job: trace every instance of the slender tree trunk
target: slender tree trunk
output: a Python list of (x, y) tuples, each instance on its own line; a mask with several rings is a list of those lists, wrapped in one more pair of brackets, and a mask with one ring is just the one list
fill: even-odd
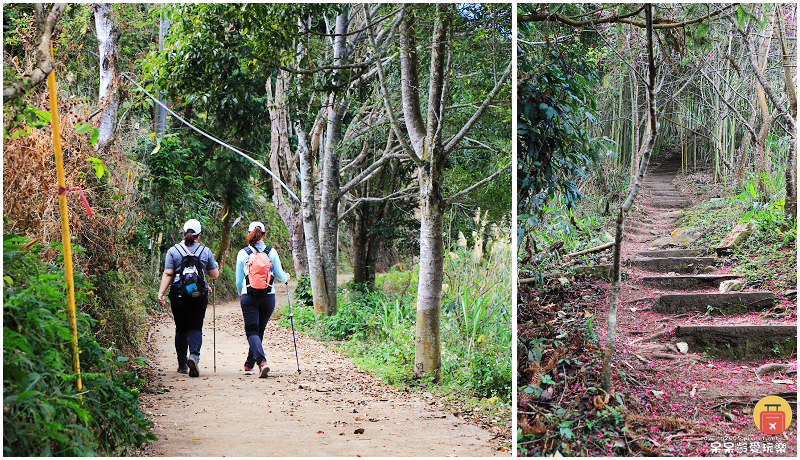
[[(335, 91), (329, 94), (328, 98), (327, 125), (322, 162), (322, 183), (320, 205), (320, 249), (322, 257), (324, 282), (325, 290), (324, 294), (327, 298), (327, 315), (332, 315), (336, 313), (336, 295), (338, 259), (338, 237), (339, 227), (338, 220), (340, 177), (340, 167), (338, 147), (342, 137), (342, 121), (347, 110), (347, 102)], [(344, 6), (339, 13), (336, 20), (333, 56), (334, 65), (343, 65), (347, 58), (347, 46), (346, 35), (349, 24), (349, 8)]]
[(647, 32), (648, 70), (647, 98), (649, 102), (648, 121), (649, 130), (647, 139), (643, 148), (643, 155), (636, 179), (630, 188), (629, 194), (625, 202), (620, 207), (616, 221), (616, 232), (612, 273), (612, 284), (609, 302), (608, 325), (608, 332), (604, 351), (602, 373), (602, 389), (608, 393), (613, 392), (611, 362), (615, 348), (617, 315), (620, 287), (620, 278), (621, 250), (625, 217), (636, 199), (648, 166), (657, 135), (657, 121), (653, 98), (656, 70), (653, 53), (652, 4), (647, 4), (645, 8)]
[[(793, 120), (797, 120), (797, 99), (794, 80), (791, 73), (792, 65), (791, 55), (786, 40), (786, 28), (784, 14), (782, 9), (783, 5), (776, 5), (776, 13), (778, 24), (778, 31), (780, 40), (782, 55), (782, 61), (784, 69), (784, 76), (785, 90), (789, 99), (790, 107), (790, 113)], [(797, 219), (797, 180), (796, 131), (792, 131), (789, 143), (789, 148), (785, 173), (786, 191), (784, 211), (787, 219), (793, 222)]]
[[(165, 133), (166, 129), (166, 109), (157, 103), (155, 106), (155, 130), (156, 135), (161, 135)], [(170, 22), (165, 11), (160, 19), (159, 28), (159, 49), (163, 49), (166, 34), (170, 27)], [(165, 93), (162, 92), (159, 98), (161, 103), (165, 103)]]
[(366, 282), (367, 278), (366, 268), (367, 264), (367, 258), (366, 254), (368, 251), (367, 245), (368, 241), (366, 229), (366, 222), (367, 218), (365, 215), (367, 205), (355, 211), (354, 216), (352, 250), (351, 256), (353, 263), (353, 280), (355, 284), (362, 284)]
[(233, 222), (233, 217), (234, 213), (230, 211), (230, 200), (227, 199), (223, 208), (227, 211), (223, 219), (223, 223), (219, 248), (215, 258), (218, 262), (220, 270), (224, 267), (225, 261), (225, 257), (227, 254), (228, 249), (230, 245), (232, 224)]
[(325, 314), (329, 309), (327, 304), (328, 298), (324, 295), (325, 291), (321, 253), (319, 245), (317, 224), (314, 195), (313, 159), (311, 150), (308, 144), (307, 134), (302, 129), (295, 127), (298, 139), (301, 184), (302, 216), (306, 236), (305, 245), (307, 252), (308, 268), (310, 277), (315, 314)]
[(95, 148), (96, 151), (106, 151), (113, 143), (117, 121), (119, 104), (119, 98), (117, 87), (119, 79), (118, 72), (117, 55), (120, 32), (113, 20), (113, 6), (109, 3), (96, 3), (94, 5), (95, 22), (99, 47), (100, 67), (99, 108), (102, 111), (98, 127), (99, 135)]
[[(269, 163), (272, 170), (282, 176), (289, 187), (297, 193), (297, 180), (293, 171), (294, 165), (290, 165), (287, 156), (290, 160), (292, 156), (289, 140), (288, 109), (284, 94), (291, 82), (291, 75), (285, 71), (280, 71), (277, 76), (273, 93), (272, 83), (268, 82), (266, 88), (268, 99), (270, 105), (269, 112), (271, 123), (271, 141)], [(272, 177), (274, 191), (273, 201), (277, 211), (290, 233), (290, 243), (295, 272), (298, 276), (308, 272), (308, 258), (306, 249), (303, 216), (300, 204), (292, 201), (287, 202), (281, 192), (281, 185)]]
[(639, 120), (638, 107), (639, 87), (637, 75), (631, 68), (630, 70), (630, 74), (632, 90), (631, 111), (632, 115), (632, 147), (631, 154), (632, 158), (631, 167), (631, 181), (634, 179), (636, 166), (639, 162), (639, 135)]
[(368, 235), (368, 239), (365, 272), (366, 282), (369, 289), (373, 290), (375, 286), (376, 274), (376, 267), (378, 256), (382, 246), (383, 240), (379, 235), (374, 234)]

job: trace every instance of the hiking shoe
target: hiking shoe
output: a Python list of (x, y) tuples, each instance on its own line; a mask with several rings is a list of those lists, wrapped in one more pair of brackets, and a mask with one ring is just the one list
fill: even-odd
[(244, 367), (244, 371), (245, 375), (254, 375), (254, 368), (250, 366), (246, 365)]
[(267, 378), (270, 370), (270, 368), (268, 365), (266, 360), (263, 360), (259, 367), (260, 373), (259, 377), (262, 378)]
[(177, 372), (181, 374), (188, 374), (189, 370), (188, 365), (185, 363), (181, 365), (179, 365)]
[(199, 356), (193, 354), (187, 359), (187, 363), (189, 370), (188, 372), (190, 377), (198, 377), (199, 375), (198, 364), (199, 360)]

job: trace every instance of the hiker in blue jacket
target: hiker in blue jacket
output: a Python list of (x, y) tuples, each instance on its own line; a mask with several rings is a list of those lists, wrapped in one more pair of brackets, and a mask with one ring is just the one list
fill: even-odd
[[(267, 246), (264, 242), (265, 228), (263, 223), (255, 221), (250, 223), (246, 240), (248, 246), (238, 252), (236, 263), (236, 291), (241, 295), (240, 302), (245, 325), (245, 331), (249, 346), (249, 352), (244, 365), (245, 375), (253, 375), (255, 364), (259, 365), (259, 378), (266, 378), (270, 369), (267, 363), (262, 344), (265, 327), (275, 308), (275, 294), (274, 283), (276, 279), (285, 283), (289, 281), (289, 275), (283, 271), (280, 259), (275, 249)], [(260, 289), (263, 285), (263, 280), (259, 281), (261, 277), (260, 270), (267, 270), (271, 272), (266, 278), (268, 285), (265, 289)], [(269, 260), (260, 255), (258, 253), (266, 254)]]
[[(197, 219), (189, 219), (183, 226), (183, 240), (169, 249), (166, 256), (165, 266), (158, 294), (158, 301), (162, 306), (166, 306), (165, 291), (170, 286), (169, 298), (176, 328), (175, 337), (175, 345), (179, 367), (177, 373), (187, 374), (191, 377), (199, 377), (198, 363), (202, 341), (202, 327), (208, 302), (208, 292), (210, 292), (210, 285), (207, 278), (218, 278), (219, 271), (211, 250), (200, 243), (201, 225)], [(200, 282), (198, 282), (200, 289), (190, 292), (180, 282), (180, 275), (184, 275), (187, 280), (190, 275), (187, 269), (192, 272), (197, 271), (194, 265), (187, 265), (186, 261), (194, 257), (198, 258)], [(187, 359), (187, 348), (190, 355)]]

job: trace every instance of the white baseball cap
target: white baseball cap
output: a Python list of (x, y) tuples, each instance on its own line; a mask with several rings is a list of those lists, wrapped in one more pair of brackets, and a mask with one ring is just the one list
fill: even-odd
[(265, 228), (264, 224), (258, 221), (254, 221), (250, 223), (248, 228), (248, 232), (252, 232), (254, 229), (258, 227), (263, 232), (261, 233), (265, 233)]
[(199, 221), (195, 219), (190, 219), (184, 224), (183, 229), (184, 233), (191, 229), (192, 230), (194, 234), (200, 234), (202, 230), (201, 225)]

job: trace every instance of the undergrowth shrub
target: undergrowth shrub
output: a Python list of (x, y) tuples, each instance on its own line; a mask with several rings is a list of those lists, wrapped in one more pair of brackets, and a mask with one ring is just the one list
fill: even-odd
[[(474, 396), (510, 401), (512, 384), (511, 351), (511, 255), (507, 245), (496, 245), (499, 249), (489, 252), (476, 262), (472, 249), (461, 248), (450, 254), (445, 265), (445, 282), (440, 320), (442, 345), (443, 385), (450, 388), (456, 387)], [(337, 297), (337, 313), (329, 317), (314, 314), (313, 307), (302, 303), (303, 298), (310, 300), (310, 283), (301, 277), (293, 299), (294, 326), (298, 329), (325, 340), (331, 340), (360, 366), (393, 385), (406, 386), (415, 381), (413, 371), (415, 348), (416, 307), (415, 302), (418, 279), (418, 267), (406, 269), (395, 265), (389, 272), (377, 275), (375, 290), (355, 289), (351, 282), (340, 287)], [(290, 327), (287, 307), (279, 315), (278, 324)]]
[[(91, 328), (96, 322), (87, 314), (77, 311), (78, 342), (81, 363), (83, 390), (81, 398), (76, 387), (77, 375), (72, 372), (71, 335), (67, 319), (64, 272), (60, 265), (44, 263), (37, 257), (45, 246), (35, 245), (23, 249), (24, 238), (14, 235), (3, 235), (3, 443), (4, 455), (19, 456), (42, 455), (54, 456), (121, 455), (155, 437), (149, 430), (153, 425), (141, 412), (138, 405), (138, 396), (145, 383), (137, 374), (122, 368), (128, 360), (120, 356), (118, 350), (100, 346)], [(74, 275), (76, 304), (85, 307), (92, 304), (92, 285), (83, 274)], [(58, 248), (61, 244), (51, 243), (51, 247)], [(147, 358), (135, 358), (139, 363)]]

